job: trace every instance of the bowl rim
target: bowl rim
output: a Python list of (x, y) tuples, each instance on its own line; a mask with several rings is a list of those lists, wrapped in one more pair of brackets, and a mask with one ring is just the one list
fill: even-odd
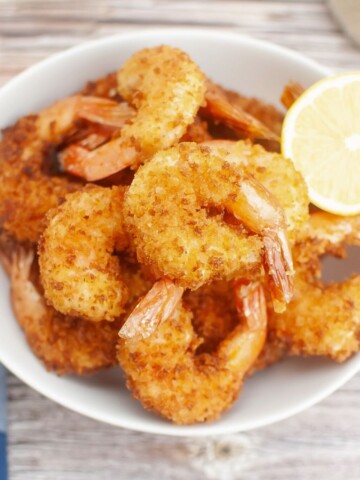
[[(202, 424), (206, 428), (198, 428), (199, 424), (184, 427), (170, 424), (161, 422), (157, 425), (142, 423), (140, 418), (138, 422), (128, 421), (126, 416), (120, 419), (83, 404), (75, 404), (73, 400), (67, 402), (67, 398), (56, 394), (43, 382), (38, 385), (34, 376), (28, 377), (20, 367), (12, 364), (10, 357), (5, 358), (0, 350), (0, 360), (4, 366), (26, 384), (41, 394), (58, 404), (75, 412), (105, 423), (139, 432), (183, 437), (181, 436), (201, 437), (207, 435), (236, 433), (242, 431), (246, 431), (265, 426), (281, 421), (298, 413), (321, 401), (343, 385), (360, 370), (360, 362), (353, 362), (344, 372), (342, 376), (329, 383), (327, 387), (322, 389), (302, 402), (279, 413), (269, 414), (266, 420), (253, 421), (242, 427), (235, 424), (222, 425), (218, 422)], [(333, 71), (300, 53), (266, 40), (259, 39), (235, 32), (229, 32), (208, 28), (184, 27), (160, 28), (141, 30), (135, 29), (129, 32), (123, 32), (84, 42), (56, 53), (36, 63), (11, 79), (0, 88), (0, 97), (7, 94), (8, 89), (16, 88), (18, 83), (45, 67), (49, 68), (60, 59), (74, 55), (78, 55), (92, 48), (111, 44), (119, 39), (154, 40), (160, 35), (169, 35), (169, 40), (173, 36), (184, 38), (192, 37), (205, 39), (210, 37), (225, 41), (230, 39), (239, 43), (264, 50), (294, 61), (325, 76), (331, 75)]]
[(160, 34), (164, 34), (181, 36), (187, 38), (189, 34), (197, 36), (199, 38), (208, 38), (209, 35), (225, 40), (230, 38), (252, 46), (258, 47), (269, 52), (277, 53), (289, 59), (292, 59), (317, 71), (325, 76), (333, 73), (331, 69), (304, 55), (298, 52), (272, 42), (265, 40), (256, 38), (245, 34), (233, 32), (229, 32), (207, 28), (199, 28), (195, 27), (187, 28), (179, 27), (165, 28), (153, 28), (145, 30), (136, 30), (129, 32), (125, 32), (86, 41), (60, 51), (49, 56), (32, 65), (9, 80), (0, 88), (0, 95), (6, 93), (7, 88), (14, 88), (16, 84), (46, 65), (49, 66), (61, 59), (73, 54), (75, 55), (93, 47), (97, 46), (110, 44), (120, 38), (126, 37), (130, 39), (141, 39), (141, 37), (148, 40), (152, 37), (155, 38)]
[(249, 431), (268, 426), (283, 421), (296, 415), (306, 410), (329, 396), (346, 383), (360, 370), (360, 361), (356, 363), (340, 378), (335, 381), (329, 383), (328, 387), (323, 389), (318, 393), (308, 397), (306, 401), (284, 410), (284, 413), (269, 415), (266, 420), (254, 421), (242, 427), (237, 426), (236, 423), (228, 425), (221, 425), (220, 421), (190, 425), (178, 425), (170, 423), (159, 416), (160, 421), (157, 425), (142, 423), (140, 419), (136, 424), (133, 420), (127, 421), (126, 415), (120, 421), (115, 417), (102, 413), (95, 413), (99, 410), (95, 410), (83, 403), (80, 406), (72, 401), (68, 402), (66, 398), (52, 393), (52, 390), (46, 386), (46, 383), (39, 387), (33, 379), (28, 379), (19, 369), (11, 367), (0, 358), (1, 363), (13, 374), (29, 387), (55, 403), (72, 411), (81, 415), (106, 424), (138, 432), (161, 435), (179, 437), (203, 437), (209, 435), (226, 435)]

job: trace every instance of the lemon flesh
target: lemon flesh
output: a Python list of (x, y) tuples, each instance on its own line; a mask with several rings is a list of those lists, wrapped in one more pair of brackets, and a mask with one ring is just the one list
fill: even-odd
[(305, 91), (289, 110), (285, 118), (282, 133), (282, 152), (284, 156), (290, 158), (304, 177), (309, 189), (309, 195), (312, 202), (323, 210), (342, 215), (354, 215), (360, 213), (360, 72), (344, 75), (340, 75), (324, 79)]

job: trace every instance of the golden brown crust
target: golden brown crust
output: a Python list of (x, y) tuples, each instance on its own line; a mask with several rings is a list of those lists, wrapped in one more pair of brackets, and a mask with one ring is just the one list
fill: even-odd
[[(181, 143), (176, 147), (159, 153), (149, 162), (138, 170), (125, 196), (124, 215), (127, 228), (133, 239), (139, 261), (147, 265), (154, 274), (161, 277), (167, 276), (177, 281), (181, 286), (194, 289), (213, 279), (230, 278), (243, 268), (247, 271), (259, 268), (262, 243), (258, 236), (249, 234), (243, 230), (239, 235), (239, 226), (228, 223), (225, 218), (223, 205), (227, 197), (232, 197), (237, 190), (236, 183), (239, 179), (238, 174), (229, 164), (218, 156), (210, 154), (208, 149), (193, 143)], [(210, 210), (215, 205), (218, 209)]]
[[(29, 116), (21, 119), (13, 126), (6, 129), (3, 133), (3, 138), (0, 145), (0, 227), (20, 241), (27, 241), (35, 243), (43, 229), (44, 223), (44, 216), (49, 209), (54, 207), (69, 193), (81, 187), (80, 183), (58, 173), (53, 162), (54, 151), (51, 146), (37, 138), (37, 116)], [(23, 154), (28, 150), (28, 155)], [(36, 148), (32, 147), (36, 144)]]
[(178, 424), (191, 424), (197, 422), (212, 421), (216, 419), (234, 403), (242, 386), (243, 378), (262, 348), (265, 337), (266, 322), (253, 330), (239, 324), (219, 345), (215, 353), (206, 353), (197, 351), (202, 339), (194, 332), (192, 324), (192, 313), (180, 305), (169, 319), (159, 326), (153, 335), (145, 340), (119, 340), (118, 359), (127, 376), (127, 386), (146, 409), (154, 411)]
[[(93, 133), (101, 134), (110, 138), (114, 129), (104, 126), (96, 126), (77, 120), (67, 132), (57, 137), (42, 138), (39, 115), (28, 115), (17, 121), (14, 125), (7, 128), (3, 131), (3, 137), (0, 143), (0, 226), (16, 239), (22, 242), (36, 243), (44, 227), (44, 218), (47, 211), (61, 203), (67, 194), (77, 190), (84, 185), (81, 181), (60, 171), (57, 155), (58, 148), (65, 146), (69, 143), (79, 142)], [(116, 86), (116, 74), (112, 73), (93, 82), (89, 82), (80, 93), (120, 101)]]
[(187, 128), (193, 121), (204, 98), (205, 90), (205, 77), (199, 68), (186, 53), (179, 49), (164, 45), (156, 47), (143, 49), (131, 56), (122, 66), (117, 74), (117, 83), (119, 92), (129, 104), (135, 107), (137, 112), (132, 122), (125, 126), (122, 131), (121, 136), (125, 145), (134, 148), (138, 153), (138, 164), (152, 156), (158, 151), (168, 148), (177, 143), (185, 133)]
[(118, 257), (114, 255), (114, 251), (120, 251), (128, 246), (128, 238), (123, 227), (123, 205), (124, 187), (107, 188), (88, 185), (84, 189), (67, 196), (65, 201), (56, 209), (51, 210), (47, 216), (47, 224), (39, 243), (39, 261), (42, 281), (46, 298), (61, 313), (73, 316), (80, 316), (92, 321), (113, 320), (121, 314), (128, 297), (128, 289), (121, 275), (121, 265)]

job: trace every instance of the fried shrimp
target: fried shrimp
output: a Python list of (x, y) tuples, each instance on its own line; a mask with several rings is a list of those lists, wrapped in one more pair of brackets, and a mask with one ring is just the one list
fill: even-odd
[(112, 321), (121, 314), (128, 297), (128, 289), (121, 275), (120, 259), (113, 253), (122, 251), (128, 244), (128, 239), (123, 227), (123, 216), (122, 212), (124, 189), (120, 187), (108, 188), (89, 186), (84, 189), (67, 196), (65, 202), (56, 209), (50, 211), (47, 217), (47, 224), (39, 244), (39, 258), (40, 270), (46, 298), (61, 313), (74, 316), (78, 316), (95, 321), (107, 320)]
[[(154, 324), (162, 321), (161, 314), (165, 311), (158, 306), (180, 297), (183, 288), (197, 289), (204, 284), (217, 279), (228, 279), (250, 275), (254, 270), (259, 271), (263, 262), (269, 277), (273, 298), (280, 303), (290, 301), (292, 293), (292, 264), (291, 253), (288, 245), (284, 212), (277, 200), (265, 187), (252, 176), (238, 168), (234, 168), (228, 160), (223, 158), (229, 153), (190, 143), (183, 143), (164, 152), (160, 152), (149, 162), (138, 171), (126, 194), (124, 206), (126, 225), (135, 245), (139, 261), (149, 266), (155, 276), (169, 279), (175, 283), (177, 289), (163, 288), (160, 293), (157, 287), (150, 291), (151, 304), (157, 303), (157, 314), (151, 317)], [(141, 307), (129, 317), (121, 333), (128, 338), (141, 324), (148, 334), (151, 330), (148, 322), (142, 315), (149, 302), (144, 299)], [(230, 214), (243, 223), (227, 222), (226, 213)]]
[(160, 325), (148, 340), (119, 340), (118, 359), (127, 376), (127, 386), (146, 409), (152, 410), (178, 424), (190, 424), (203, 421), (211, 421), (219, 418), (220, 414), (231, 406), (237, 397), (245, 375), (256, 359), (263, 346), (266, 335), (266, 309), (262, 288), (258, 285), (237, 285), (236, 292), (237, 302), (245, 321), (240, 323), (219, 345), (216, 351), (211, 354), (198, 352), (198, 348), (202, 341), (195, 333), (192, 324), (192, 313), (183, 306), (178, 306), (170, 318)]
[[(279, 251), (283, 252), (284, 262), (270, 265), (277, 271), (282, 268), (291, 270), (291, 258), (286, 242), (286, 229), (283, 225), (283, 212), (274, 196), (252, 177), (235, 168), (226, 160), (208, 148), (190, 143), (182, 143), (176, 147), (157, 154), (153, 160), (139, 170), (125, 197), (125, 218), (129, 231), (133, 235), (138, 257), (142, 263), (148, 264), (158, 276), (176, 279), (179, 285), (188, 288), (195, 289), (212, 279), (233, 278), (239, 271), (257, 262), (264, 242), (266, 249), (271, 249), (274, 244), (278, 244)], [(251, 232), (262, 236), (262, 240), (256, 235), (248, 235), (236, 226), (226, 222), (223, 211), (227, 211), (242, 222)], [(276, 236), (278, 231), (281, 239), (277, 241)]]
[(89, 81), (85, 86), (80, 92), (81, 95), (88, 96), (93, 96), (105, 98), (114, 100), (119, 101), (123, 100), (118, 93), (117, 89), (117, 85), (116, 72), (113, 72), (103, 77), (98, 78), (94, 81)]
[(119, 129), (129, 117), (129, 107), (106, 99), (77, 95), (57, 102), (42, 111), (37, 115), (28, 116), (21, 119), (13, 126), (6, 129), (3, 133), (3, 138), (0, 144), (0, 227), (20, 241), (36, 242), (43, 228), (44, 216), (49, 209), (56, 206), (68, 193), (80, 189), (82, 184), (67, 176), (61, 175), (54, 165), (55, 151), (66, 138), (79, 128), (76, 120), (81, 118), (90, 121), (101, 122)]
[(117, 332), (121, 323), (100, 322), (96, 323), (77, 318), (62, 315), (45, 302), (37, 276), (33, 280), (31, 272), (34, 256), (33, 252), (19, 249), (12, 255), (9, 265), (9, 269), (11, 285), (11, 300), (15, 315), (26, 335), (27, 340), (35, 355), (40, 359), (47, 369), (61, 375), (71, 373), (83, 374), (93, 372), (116, 364), (116, 352)]
[(351, 355), (360, 350), (360, 301), (359, 297), (360, 281), (360, 275), (356, 275), (342, 282), (326, 284), (320, 279), (321, 271), (320, 257), (329, 253), (339, 256), (345, 256), (344, 244), (355, 245), (360, 245), (360, 217), (338, 217), (323, 212), (319, 212), (312, 215), (310, 220), (296, 246), (294, 255), (296, 262), (295, 291), (293, 300), (282, 315), (271, 314), (269, 320), (269, 328), (280, 339), (287, 341), (290, 347), (289, 353), (295, 355), (316, 355), (327, 356), (337, 361), (343, 361)]
[(133, 239), (139, 261), (149, 266), (156, 276), (176, 279), (178, 284), (185, 288), (195, 289), (214, 278), (232, 277), (241, 269), (254, 265), (259, 259), (262, 242), (257, 236), (240, 235), (235, 227), (226, 223), (221, 212), (209, 214), (207, 209), (211, 207), (234, 210), (232, 205), (226, 206), (226, 202), (231, 195), (244, 197), (240, 184), (241, 174), (237, 175), (220, 157), (210, 155), (207, 149), (192, 143), (183, 143), (173, 148), (159, 153), (149, 162), (138, 170), (125, 196), (124, 208), (126, 225)]
[(192, 124), (199, 108), (203, 101), (205, 90), (205, 76), (193, 61), (181, 50), (167, 46), (160, 46), (152, 48), (141, 50), (128, 59), (117, 74), (118, 90), (125, 100), (136, 109), (136, 114), (131, 123), (124, 127), (119, 137), (91, 152), (77, 146), (69, 147), (62, 157), (63, 164), (66, 171), (91, 181), (107, 177), (129, 166), (135, 168), (148, 159), (158, 151), (172, 146), (184, 135), (188, 126)]
[[(116, 365), (116, 346), (118, 338), (118, 331), (124, 320), (125, 314), (114, 322), (91, 322), (79, 317), (74, 317), (63, 315), (47, 304), (44, 297), (38, 269), (38, 263), (33, 251), (22, 248), (13, 247), (10, 253), (1, 252), (0, 257), (10, 277), (11, 287), (11, 299), (14, 313), (26, 336), (28, 342), (35, 355), (41, 360), (47, 370), (54, 371), (60, 375), (73, 373), (80, 374), (85, 374)], [(150, 284), (144, 277), (138, 266), (125, 257), (121, 259), (124, 267), (124, 274), (129, 290), (129, 299), (125, 308), (131, 311), (138, 298), (148, 290)]]

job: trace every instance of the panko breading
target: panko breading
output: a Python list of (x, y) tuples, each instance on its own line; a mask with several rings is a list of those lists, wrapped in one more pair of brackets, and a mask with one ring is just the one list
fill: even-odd
[(189, 125), (185, 133), (179, 142), (192, 142), (201, 143), (207, 141), (212, 140), (212, 136), (208, 130), (208, 126), (206, 121), (202, 120), (199, 116), (196, 116), (193, 123)]
[[(237, 175), (218, 157), (210, 155), (206, 150), (193, 143), (182, 143), (176, 147), (158, 154), (149, 162), (138, 170), (125, 196), (124, 208), (126, 225), (136, 248), (138, 260), (146, 265), (159, 277), (166, 276), (176, 280), (182, 287), (194, 289), (213, 279), (233, 276), (244, 268), (248, 270), (259, 265), (262, 246), (261, 239), (255, 235), (249, 236), (244, 230), (240, 235), (237, 227), (227, 223), (222, 213), (209, 213), (206, 208), (212, 204), (222, 207), (222, 200), (238, 190), (234, 185)], [(201, 187), (205, 187), (205, 177), (209, 192), (198, 191)]]
[[(263, 263), (268, 275), (270, 288), (277, 310), (282, 310), (291, 297), (292, 258), (287, 239), (287, 229), (285, 213), (276, 197), (242, 167), (241, 161), (231, 159), (233, 155), (216, 143), (214, 148), (211, 141), (202, 146), (186, 142), (158, 154), (138, 171), (125, 196), (125, 221), (134, 241), (139, 261), (149, 266), (157, 277), (168, 277), (181, 287), (195, 289), (212, 280), (248, 276), (250, 271), (260, 270)], [(229, 213), (235, 221), (228, 221)]]
[(193, 329), (191, 312), (180, 305), (149, 339), (119, 340), (118, 359), (127, 376), (127, 386), (146, 409), (152, 410), (178, 424), (190, 424), (202, 421), (209, 421), (219, 418), (220, 414), (231, 406), (237, 397), (245, 375), (256, 359), (263, 346), (266, 335), (266, 306), (261, 287), (251, 286), (237, 289), (238, 302), (246, 301), (241, 296), (246, 297), (247, 307), (243, 309), (246, 314), (244, 324), (239, 324), (219, 345), (215, 353), (198, 353), (197, 348), (201, 342), (201, 338), (197, 336)]
[[(321, 277), (321, 258), (329, 253), (343, 259), (347, 244), (360, 246), (360, 217), (343, 218), (321, 212), (312, 213), (305, 181), (291, 161), (278, 154), (284, 115), (278, 109), (255, 98), (247, 98), (210, 81), (184, 51), (163, 45), (137, 51), (115, 72), (88, 83), (79, 93), (59, 100), (35, 114), (26, 116), (4, 130), (0, 145), (0, 259), (10, 277), (12, 307), (31, 349), (48, 370), (62, 374), (86, 374), (119, 364), (125, 372), (128, 387), (144, 407), (180, 425), (217, 420), (235, 401), (246, 378), (289, 355), (319, 355), (341, 362), (360, 350), (360, 274), (340, 282), (327, 284)], [(288, 109), (304, 89), (298, 84), (289, 81), (280, 100)]]
[(39, 262), (42, 281), (46, 298), (61, 313), (73, 316), (80, 316), (92, 321), (113, 320), (123, 313), (128, 296), (128, 288), (121, 275), (121, 264), (114, 252), (123, 250), (128, 244), (128, 238), (123, 227), (123, 187), (106, 188), (102, 187), (89, 186), (84, 189), (67, 196), (65, 202), (56, 209), (49, 212), (47, 216), (47, 224), (39, 244)]
[[(288, 355), (289, 349), (289, 343), (286, 339), (280, 338), (268, 327), (267, 337), (263, 348), (258, 357), (251, 368), (248, 373), (249, 376), (259, 371), (270, 367), (275, 364), (281, 362)], [(269, 312), (268, 308), (268, 324), (270, 323), (273, 310)]]
[(89, 81), (86, 85), (79, 93), (85, 96), (93, 96), (106, 98), (115, 100), (119, 102), (123, 100), (119, 94), (117, 90), (117, 83), (116, 72), (112, 72), (105, 76), (98, 79), (94, 81)]

